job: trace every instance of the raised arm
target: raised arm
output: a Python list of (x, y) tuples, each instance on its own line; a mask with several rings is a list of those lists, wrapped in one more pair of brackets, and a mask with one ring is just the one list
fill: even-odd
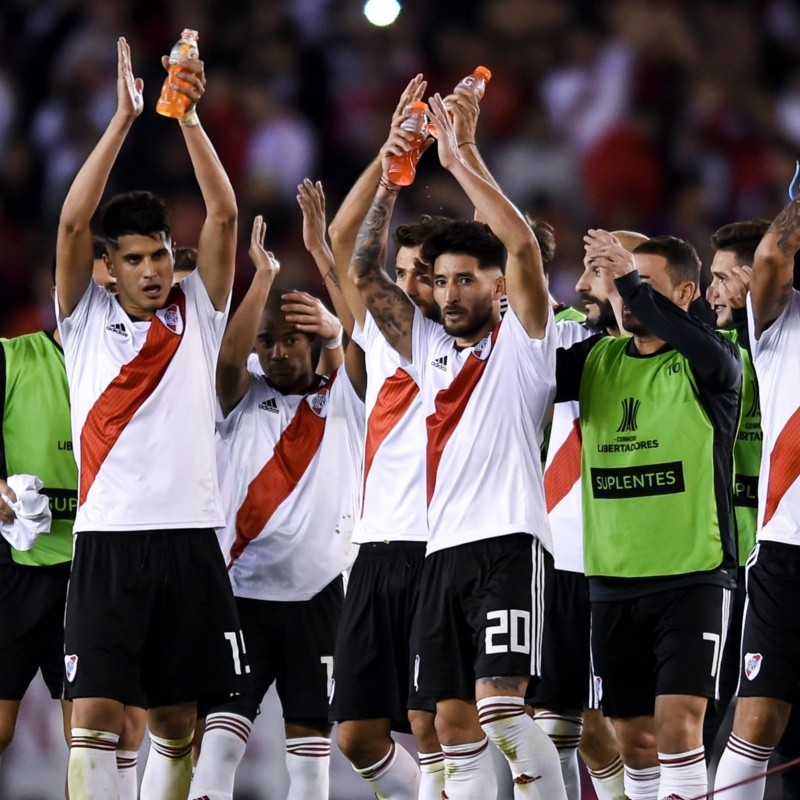
[(249, 253), (255, 269), (251, 285), (237, 310), (230, 320), (222, 342), (218, 360), (216, 377), (217, 393), (223, 414), (227, 416), (243, 397), (248, 387), (247, 359), (253, 348), (270, 289), (280, 269), (278, 261), (263, 247), (266, 224), (261, 216), (257, 216), (253, 224)]
[[(359, 232), (349, 271), (352, 282), (359, 292), (363, 303), (388, 343), (409, 361), (412, 356), (412, 330), (415, 307), (406, 293), (394, 284), (384, 270), (388, 237), (392, 214), (399, 188), (391, 185), (383, 174), (376, 195)], [(402, 153), (407, 133), (397, 126), (382, 150), (382, 163), (385, 170), (391, 157)]]
[(305, 179), (303, 184), (299, 185), (297, 199), (303, 214), (303, 235), (304, 245), (313, 258), (327, 289), (337, 316), (348, 335), (352, 335), (354, 323), (354, 316), (345, 297), (335, 268), (334, 257), (325, 235), (326, 218), (325, 213), (325, 197), (321, 182), (312, 183), (309, 179)]
[(118, 41), (117, 109), (106, 130), (76, 176), (63, 204), (59, 222), (56, 258), (56, 283), (60, 314), (62, 318), (70, 315), (88, 287), (92, 277), (93, 252), (90, 222), (99, 204), (115, 161), (134, 120), (143, 110), (143, 81), (133, 76), (129, 46), (122, 36)]
[(469, 166), (460, 153), (454, 129), (441, 97), (437, 94), (429, 100), (429, 107), (438, 129), (438, 152), (441, 165), (453, 174), (475, 207), (477, 217), (485, 222), (505, 246), (508, 252), (506, 271), (506, 292), (512, 309), (531, 338), (543, 338), (549, 312), (549, 293), (542, 266), (538, 242), (522, 214), (497, 187), (482, 177)]
[[(201, 231), (198, 245), (197, 268), (210, 299), (216, 309), (221, 310), (225, 307), (233, 285), (237, 229), (237, 208), (236, 199), (228, 177), (211, 142), (200, 124), (195, 107), (205, 90), (206, 80), (202, 61), (196, 59), (183, 61), (177, 76), (189, 85), (174, 84), (175, 89), (188, 97), (190, 102), (186, 113), (180, 122), (182, 131), (206, 208), (206, 218)], [(165, 56), (162, 60), (166, 69), (169, 61)]]
[[(329, 232), (336, 271), (342, 291), (356, 321), (362, 326), (366, 310), (360, 294), (351, 281), (348, 272), (358, 234), (374, 198), (382, 172), (380, 155), (375, 158), (361, 175), (348, 193), (330, 224)], [(407, 106), (422, 97), (427, 85), (420, 73), (409, 82), (401, 96), (393, 115), (392, 129), (403, 115)]]
[(756, 339), (782, 314), (792, 296), (793, 282), (794, 257), (800, 248), (800, 195), (782, 210), (772, 223), (758, 246), (754, 257), (752, 282), (750, 287), (755, 325)]
[[(499, 186), (486, 165), (481, 156), (476, 143), (477, 126), (480, 110), (480, 103), (474, 90), (470, 87), (459, 85), (451, 94), (444, 98), (444, 103), (452, 115), (452, 121), (459, 153), (469, 166), (479, 175), (499, 191)], [(476, 218), (480, 221), (487, 221), (478, 217), (476, 212)]]

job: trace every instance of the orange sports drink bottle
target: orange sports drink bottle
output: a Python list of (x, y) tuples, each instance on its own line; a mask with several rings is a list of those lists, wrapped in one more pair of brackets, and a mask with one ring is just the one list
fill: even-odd
[(467, 76), (460, 81), (456, 88), (462, 86), (471, 87), (476, 94), (479, 100), (483, 97), (487, 83), (491, 80), (492, 74), (490, 70), (484, 66), (477, 66), (471, 75)]
[(389, 164), (387, 174), (388, 179), (391, 183), (402, 186), (410, 185), (414, 180), (416, 172), (416, 166), (421, 154), (421, 149), (427, 135), (428, 125), (427, 114), (428, 108), (426, 103), (419, 101), (415, 101), (408, 106), (407, 111), (408, 115), (401, 127), (405, 130), (414, 133), (414, 140), (410, 151), (400, 156), (393, 156)]
[[(484, 94), (487, 82), (491, 80), (492, 74), (490, 70), (484, 66), (477, 66), (471, 75), (466, 76), (456, 85), (456, 89), (463, 86), (470, 88), (475, 92), (478, 100), (481, 100)], [(437, 136), (438, 132), (435, 124), (429, 125), (429, 130), (432, 135)], [(451, 120), (453, 117), (452, 111), (450, 112)]]
[(176, 77), (176, 73), (180, 71), (180, 61), (187, 59), (195, 59), (199, 57), (198, 41), (199, 37), (197, 31), (189, 29), (184, 29), (178, 42), (172, 47), (169, 57), (168, 75), (163, 84), (160, 96), (156, 106), (156, 111), (163, 116), (180, 119), (185, 115), (190, 99), (173, 88), (171, 84), (176, 84), (190, 88), (190, 84)]

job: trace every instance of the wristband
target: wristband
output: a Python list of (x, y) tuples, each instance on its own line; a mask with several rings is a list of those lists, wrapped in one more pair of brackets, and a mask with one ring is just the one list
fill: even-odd
[(391, 194), (399, 194), (401, 186), (392, 183), (386, 178), (382, 175), (379, 182), (380, 186), (384, 188), (388, 192)]
[(343, 329), (341, 324), (337, 335), (329, 339), (324, 340), (323, 344), (326, 349), (334, 350), (340, 347), (342, 343), (342, 333)]
[(467, 141), (457, 145), (459, 149), (460, 148), (466, 145), (476, 145), (475, 141)]
[(200, 121), (195, 107), (179, 119), (179, 124), (183, 127), (193, 127), (198, 125)]

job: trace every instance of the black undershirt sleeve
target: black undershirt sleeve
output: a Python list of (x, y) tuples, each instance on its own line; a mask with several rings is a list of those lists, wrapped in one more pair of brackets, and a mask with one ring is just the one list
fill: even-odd
[(752, 355), (750, 339), (747, 312), (746, 308), (731, 308), (733, 327), (737, 332), (739, 345)]
[(583, 369), (590, 352), (595, 345), (606, 334), (598, 334), (575, 344), (568, 348), (557, 348), (556, 357), (556, 391), (555, 402), (577, 401), (579, 397), (580, 386)]
[(735, 389), (741, 382), (741, 364), (736, 347), (719, 333), (683, 310), (645, 283), (641, 282), (638, 271), (634, 271), (616, 279), (615, 283), (626, 306), (648, 330), (686, 357), (698, 382), (711, 391), (718, 392)]

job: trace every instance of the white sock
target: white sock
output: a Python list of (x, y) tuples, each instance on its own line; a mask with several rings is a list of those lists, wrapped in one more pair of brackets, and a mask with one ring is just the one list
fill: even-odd
[(598, 800), (625, 800), (624, 781), (624, 766), (620, 757), (616, 756), (608, 765), (599, 770), (587, 769), (589, 775)]
[(582, 716), (574, 716), (548, 711), (540, 711), (535, 714), (534, 720), (550, 738), (555, 746), (560, 760), (562, 776), (568, 798), (580, 798), (580, 776), (578, 766), (577, 750), (583, 726)]
[(625, 765), (624, 770), (624, 782), (625, 794), (628, 800), (659, 800), (660, 766), (640, 769), (634, 769)]
[(517, 800), (542, 797), (548, 800), (567, 800), (558, 754), (553, 743), (547, 735), (525, 712), (523, 698), (512, 696), (494, 696), (478, 700), (477, 707), (481, 728), (500, 750), (508, 761), (514, 781), (514, 795)]
[(138, 796), (138, 782), (137, 769), (138, 751), (130, 751), (116, 750), (116, 759), (119, 787), (119, 800), (137, 800)]
[(286, 800), (327, 800), (329, 795), (329, 776), (331, 745), (329, 738), (318, 736), (286, 739), (286, 764), (290, 779), (290, 788)]
[(497, 800), (498, 788), (487, 737), (481, 741), (460, 745), (442, 746), (445, 766), (445, 796), (449, 800)]
[(150, 733), (150, 748), (141, 785), (141, 800), (184, 800), (188, 797), (192, 774), (192, 735), (181, 739), (165, 739)]
[(392, 741), (391, 747), (385, 756), (373, 765), (363, 769), (355, 769), (370, 785), (378, 800), (417, 800), (420, 777), (419, 769), (415, 760), (404, 748)]
[(766, 782), (765, 773), (773, 748), (755, 745), (731, 733), (730, 737), (721, 758), (717, 769), (714, 786), (715, 792), (720, 792), (727, 787), (748, 779), (754, 779), (749, 783), (723, 792), (719, 795), (727, 800), (759, 800), (763, 798)]
[(667, 798), (673, 795), (682, 798), (693, 798), (707, 794), (708, 786), (704, 746), (700, 747), (687, 752), (674, 754), (658, 753), (661, 770), (661, 776), (659, 788), (659, 798)]
[(201, 745), (200, 755), (192, 779), (190, 797), (211, 800), (232, 800), (235, 772), (244, 754), (253, 723), (243, 716), (221, 712), (208, 715)]
[(109, 732), (73, 727), (71, 731), (71, 742), (68, 771), (68, 785), (70, 797), (80, 800), (106, 800), (119, 797), (119, 787), (115, 751), (120, 736)]
[(418, 800), (441, 800), (445, 787), (444, 754), (440, 751), (435, 753), (418, 753), (420, 777)]

